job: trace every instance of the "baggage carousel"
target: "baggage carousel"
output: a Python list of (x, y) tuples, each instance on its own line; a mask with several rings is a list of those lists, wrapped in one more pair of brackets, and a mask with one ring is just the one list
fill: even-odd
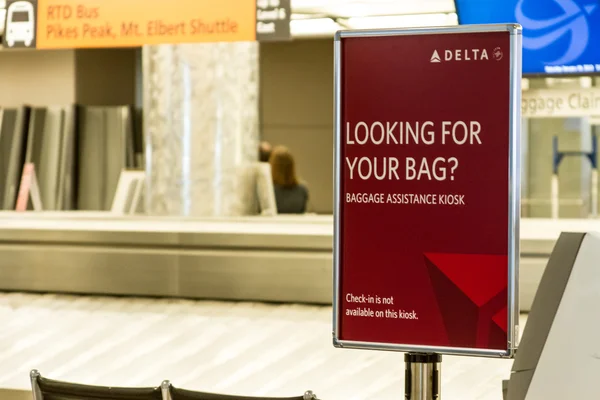
[[(66, 212), (29, 212), (25, 213), (3, 212), (0, 216), (0, 290), (11, 291), (172, 297), (221, 300), (239, 300), (320, 304), (330, 304), (332, 299), (332, 266), (333, 216), (304, 215), (300, 216), (248, 217), (229, 219), (190, 219), (118, 216), (110, 213)], [(520, 282), (521, 310), (528, 311), (549, 256), (560, 233), (564, 231), (600, 231), (600, 220), (550, 220), (522, 219), (521, 224), (521, 245)]]

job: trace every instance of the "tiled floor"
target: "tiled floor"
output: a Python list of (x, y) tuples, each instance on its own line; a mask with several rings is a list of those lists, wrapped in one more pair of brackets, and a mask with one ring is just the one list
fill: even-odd
[[(404, 362), (402, 354), (394, 353), (334, 349), (331, 343), (331, 307), (143, 299), (0, 293), (0, 388), (29, 389), (29, 370), (35, 368), (48, 377), (81, 383), (120, 386), (154, 386), (168, 378), (176, 386), (191, 389), (235, 394), (283, 396), (300, 394), (311, 388), (322, 400), (395, 400), (403, 397)], [(509, 375), (511, 361), (479, 358), (445, 357), (442, 369), (444, 400), (501, 400), (501, 381)], [(522, 316), (521, 327), (526, 322)]]

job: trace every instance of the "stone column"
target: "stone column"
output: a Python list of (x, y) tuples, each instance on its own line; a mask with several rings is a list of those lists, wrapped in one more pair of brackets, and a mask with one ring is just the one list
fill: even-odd
[(259, 134), (258, 99), (258, 43), (252, 42), (193, 44), (146, 46), (143, 50), (143, 98), (144, 106), (145, 158), (147, 178), (146, 209), (149, 215), (162, 215), (199, 217), (236, 215), (240, 213), (240, 198), (236, 181), (240, 166), (256, 160)]

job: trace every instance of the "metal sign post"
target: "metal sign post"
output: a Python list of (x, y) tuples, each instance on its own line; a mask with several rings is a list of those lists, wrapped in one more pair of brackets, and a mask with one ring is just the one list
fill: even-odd
[(406, 400), (441, 399), (441, 354), (511, 358), (517, 345), (520, 190), (520, 164), (521, 27), (510, 25), (476, 25), (440, 28), (340, 31), (335, 38), (335, 222), (334, 255), (333, 343), (336, 347), (406, 352)]
[(441, 400), (441, 366), (442, 356), (434, 353), (430, 354), (424, 353), (405, 353), (405, 363), (406, 367), (405, 374), (405, 400)]

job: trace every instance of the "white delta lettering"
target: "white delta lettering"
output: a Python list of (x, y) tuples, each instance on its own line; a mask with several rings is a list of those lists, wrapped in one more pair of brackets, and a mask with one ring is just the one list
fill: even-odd
[(388, 145), (392, 144), (399, 145), (419, 144), (432, 145), (435, 141), (434, 125), (432, 121), (418, 122), (413, 123), (401, 121), (389, 122), (384, 123), (377, 121), (372, 123), (370, 126), (366, 123), (361, 121), (356, 124), (352, 131), (350, 122), (346, 122), (346, 144), (351, 145), (363, 145), (368, 143), (376, 145)]
[[(375, 145), (402, 145), (417, 144), (432, 145), (435, 141), (435, 134), (432, 121), (418, 122), (413, 123), (401, 121), (389, 122), (384, 123), (377, 121), (370, 124), (362, 121), (355, 124), (353, 130), (350, 123), (346, 122), (346, 144), (351, 145), (364, 145), (368, 143)], [(391, 156), (377, 157), (365, 157), (346, 157), (346, 162), (350, 175), (350, 179), (359, 178), (366, 181), (372, 178), (378, 180), (400, 180), (399, 170), (401, 161), (396, 157)]]
[(417, 168), (417, 159), (410, 157), (406, 157), (406, 181), (419, 180), (423, 180), (421, 179), (442, 181), (446, 180), (449, 174), (452, 181), (455, 178), (451, 175), (458, 166), (458, 160), (454, 157), (447, 159), (440, 157), (435, 158), (431, 163), (426, 157), (422, 157)]
[(349, 292), (346, 296), (346, 301), (352, 303), (359, 303), (366, 304), (367, 302), (366, 296), (364, 295), (356, 296), (350, 293)]
[(346, 193), (346, 203), (384, 203), (385, 201), (383, 193)]
[(442, 194), (438, 195), (439, 204), (442, 205), (465, 205), (465, 202), (464, 195), (448, 194)]
[[(378, 156), (363, 156), (345, 157), (345, 161), (349, 174), (349, 180), (356, 179), (367, 180), (373, 179), (381, 181), (386, 180), (401, 180), (401, 174), (408, 181), (424, 179), (442, 181), (447, 179), (454, 180), (454, 173), (460, 163), (456, 157), (446, 158), (442, 157), (428, 158), (403, 157), (402, 161), (394, 156)], [(371, 145), (386, 146), (390, 145), (411, 146), (428, 146), (436, 144), (436, 135), (433, 121), (415, 122), (381, 122), (377, 121), (369, 124), (365, 122), (357, 122), (352, 129), (350, 122), (346, 122), (346, 145)], [(440, 145), (452, 144), (460, 146), (482, 144), (480, 136), (482, 129), (481, 124), (477, 121), (442, 121), (437, 140)], [(404, 174), (400, 173), (403, 163)]]
[(468, 142), (468, 144), (482, 144), (479, 134), (481, 131), (481, 124), (476, 121), (470, 121), (468, 126), (464, 121), (449, 122), (451, 121), (442, 121), (442, 144), (446, 144), (447, 136), (451, 135), (453, 142), (458, 145), (462, 145)]
[(377, 180), (399, 180), (400, 178), (398, 174), (399, 162), (398, 158), (394, 157), (360, 157), (362, 158), (355, 157), (350, 160), (347, 156), (346, 161), (350, 174), (350, 179), (354, 179), (356, 173), (363, 180), (367, 180), (373, 177)]
[(444, 55), (445, 61), (470, 61), (489, 60), (488, 54), (486, 49), (457, 49), (453, 50), (445, 50)]

